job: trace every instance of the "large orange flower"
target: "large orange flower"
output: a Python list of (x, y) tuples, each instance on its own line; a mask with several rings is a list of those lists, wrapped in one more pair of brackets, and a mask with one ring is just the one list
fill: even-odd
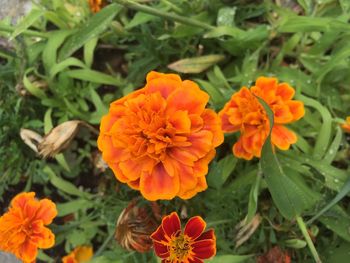
[(210, 97), (193, 82), (188, 80), (182, 81), (178, 75), (150, 72), (147, 76), (147, 83), (145, 87), (111, 103), (109, 113), (102, 118), (98, 146), (102, 152), (103, 158), (112, 169), (117, 179), (135, 189), (140, 190), (141, 194), (148, 200), (171, 199), (177, 196), (184, 199), (191, 198), (197, 193), (207, 188), (205, 175), (208, 171), (208, 165), (215, 155), (215, 148), (223, 142), (223, 135), (219, 118), (215, 112), (205, 107)]
[(93, 254), (93, 248), (90, 246), (78, 246), (70, 253), (66, 256), (62, 258), (62, 263), (83, 263), (87, 262), (92, 258)]
[(30, 263), (36, 260), (37, 253), (37, 249), (40, 248), (44, 249), (52, 247), (55, 241), (55, 236), (45, 225), (49, 225), (57, 214), (56, 205), (48, 199), (36, 200), (34, 191), (27, 193), (19, 193), (12, 201), (8, 212), (3, 215), (0, 219), (0, 250), (12, 253), (25, 263)]
[(304, 106), (301, 101), (292, 100), (295, 93), (294, 89), (286, 83), (278, 83), (277, 78), (259, 77), (255, 85), (249, 89), (247, 87), (243, 87), (237, 92), (232, 95), (231, 99), (219, 113), (222, 123), (222, 128), (224, 132), (233, 132), (240, 131), (241, 135), (239, 139), (233, 146), (233, 152), (235, 156), (249, 160), (254, 157), (260, 157), (262, 148), (269, 131), (269, 124), (268, 117), (263, 107), (259, 102), (256, 96), (260, 97), (267, 103), (274, 113), (274, 124), (271, 137), (272, 144), (282, 150), (286, 150), (297, 141), (297, 137), (295, 133), (286, 128), (284, 125), (300, 119), (305, 113)]
[(216, 239), (213, 228), (205, 232), (204, 232), (206, 225), (205, 221), (199, 216), (192, 217), (187, 223), (183, 232), (181, 229), (181, 225), (180, 220), (176, 212), (174, 212), (169, 215), (164, 217), (161, 224), (155, 232), (151, 236), (153, 243), (155, 252), (158, 257), (162, 258), (162, 263), (203, 263), (203, 259), (207, 259), (213, 257), (216, 253)]
[(350, 117), (349, 115), (346, 119), (346, 122), (341, 125), (342, 128), (345, 132), (350, 133)]

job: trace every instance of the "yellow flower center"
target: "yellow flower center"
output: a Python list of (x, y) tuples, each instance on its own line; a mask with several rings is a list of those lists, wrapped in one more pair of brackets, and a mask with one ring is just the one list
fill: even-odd
[(170, 262), (177, 260), (177, 261), (182, 262), (188, 258), (192, 250), (191, 243), (191, 239), (187, 236), (182, 233), (177, 236), (173, 236), (169, 244), (170, 260)]

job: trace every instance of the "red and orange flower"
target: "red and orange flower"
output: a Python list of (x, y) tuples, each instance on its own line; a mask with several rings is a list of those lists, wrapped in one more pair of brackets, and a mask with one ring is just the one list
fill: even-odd
[(147, 76), (147, 83), (145, 87), (111, 103), (109, 113), (101, 119), (100, 134), (98, 140), (98, 146), (102, 153), (102, 157), (111, 168), (118, 180), (141, 192), (144, 197), (149, 200), (166, 199), (171, 199), (177, 196), (184, 199), (188, 199), (207, 188), (206, 177), (209, 162), (215, 157), (215, 148), (223, 142), (223, 137), (220, 120), (213, 110), (205, 108), (209, 99), (208, 95), (197, 86), (194, 82), (187, 80), (182, 81), (179, 75), (173, 74), (164, 74), (152, 71)]
[(346, 122), (341, 125), (342, 128), (345, 132), (350, 133), (350, 117), (349, 115), (346, 119)]
[(82, 263), (87, 262), (92, 258), (93, 254), (93, 248), (90, 246), (78, 246), (70, 253), (66, 256), (62, 258), (62, 263)]
[(290, 145), (296, 143), (297, 137), (295, 133), (285, 127), (284, 125), (298, 120), (304, 116), (305, 112), (303, 103), (292, 99), (295, 93), (294, 89), (286, 83), (278, 83), (277, 78), (259, 77), (255, 85), (249, 89), (247, 87), (243, 87), (237, 92), (232, 95), (231, 99), (219, 113), (222, 123), (222, 128), (225, 133), (240, 131), (241, 135), (239, 139), (233, 146), (233, 152), (236, 157), (243, 158), (249, 160), (255, 156), (260, 158), (262, 147), (268, 135), (270, 126), (269, 125), (268, 117), (263, 107), (255, 96), (262, 98), (267, 103), (274, 113), (274, 124), (271, 137), (272, 144), (282, 150), (288, 150)]
[(207, 259), (216, 255), (216, 239), (213, 228), (204, 232), (206, 225), (205, 221), (200, 216), (196, 216), (189, 219), (183, 231), (181, 229), (181, 225), (179, 217), (175, 211), (169, 215), (164, 217), (161, 224), (155, 232), (151, 236), (156, 255), (162, 259), (162, 263), (203, 263), (203, 259)]
[(36, 200), (34, 191), (27, 193), (21, 193), (14, 197), (9, 208), (9, 211), (0, 217), (0, 250), (12, 253), (14, 255), (25, 263), (30, 263), (35, 261), (38, 248), (46, 249), (52, 247), (55, 241), (55, 236), (45, 225), (51, 224), (52, 220), (57, 214), (56, 205), (48, 199)]

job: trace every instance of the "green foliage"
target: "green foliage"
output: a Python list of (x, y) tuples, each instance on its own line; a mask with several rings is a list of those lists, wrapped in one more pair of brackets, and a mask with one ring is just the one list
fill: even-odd
[[(96, 14), (91, 14), (86, 0), (40, 0), (26, 16), (15, 25), (11, 25), (8, 18), (0, 22), (0, 212), (4, 212), (14, 194), (23, 191), (35, 191), (39, 197), (50, 196), (57, 204), (59, 214), (52, 227), (56, 237), (56, 247), (39, 253), (39, 259), (45, 262), (55, 262), (78, 245), (93, 245), (96, 255), (92, 262), (97, 263), (121, 262), (158, 262), (153, 252), (143, 254), (126, 251), (112, 240), (118, 215), (138, 193), (116, 181), (111, 170), (101, 171), (94, 161), (97, 155), (96, 134), (101, 117), (107, 112), (109, 103), (142, 86), (146, 75), (150, 70), (184, 72), (184, 78), (193, 80), (210, 95), (209, 106), (217, 111), (221, 110), (232, 94), (243, 86), (251, 86), (259, 75), (275, 76), (281, 81), (287, 82), (296, 89), (296, 99), (303, 101), (306, 108), (305, 117), (290, 127), (298, 134), (298, 141), (288, 152), (273, 151), (268, 137), (263, 149), (261, 160), (244, 161), (233, 157), (231, 146), (237, 139), (237, 135), (226, 135), (224, 144), (218, 148), (216, 157), (210, 165), (207, 177), (209, 189), (189, 200), (176, 200), (160, 202), (165, 211), (179, 211), (189, 216), (200, 215), (204, 217), (209, 227), (214, 227), (217, 238), (218, 256), (207, 262), (251, 262), (275, 245), (288, 248), (294, 262), (311, 262), (312, 256), (295, 219), (309, 219), (307, 226), (314, 239), (315, 246), (323, 262), (346, 262), (350, 239), (349, 172), (349, 138), (338, 126), (350, 113), (350, 66), (349, 27), (350, 7), (347, 1), (275, 1), (177, 0), (143, 1), (115, 0)], [(43, 160), (22, 141), (19, 135), (21, 127), (43, 134), (64, 121), (74, 119), (85, 121), (90, 128), (83, 127), (68, 148), (54, 159)], [(235, 249), (236, 225), (245, 219), (248, 224), (257, 212), (261, 217), (260, 225), (243, 245)]]

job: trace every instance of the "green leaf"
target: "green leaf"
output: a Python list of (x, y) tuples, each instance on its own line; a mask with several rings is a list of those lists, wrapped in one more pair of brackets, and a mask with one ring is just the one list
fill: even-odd
[(43, 51), (42, 55), (42, 59), (44, 66), (46, 72), (49, 72), (52, 66), (56, 64), (57, 58), (57, 51), (67, 37), (75, 31), (69, 30), (60, 30), (58, 31), (54, 31), (49, 33), (49, 37), (46, 45)]
[(90, 20), (81, 27), (78, 32), (71, 36), (69, 38), (65, 43), (59, 53), (59, 61), (63, 60), (71, 55), (80, 48), (86, 43), (92, 39), (100, 35), (107, 27), (121, 9), (121, 6), (116, 4), (110, 4), (99, 12), (90, 18)]
[(225, 183), (229, 176), (233, 171), (234, 170), (237, 163), (238, 159), (236, 158), (231, 154), (229, 154), (218, 162), (214, 164), (210, 171), (208, 175), (208, 183), (218, 189), (221, 188), (224, 183)]
[(319, 218), (319, 221), (323, 224), (329, 229), (331, 230), (344, 239), (348, 241), (350, 241), (350, 234), (349, 230), (350, 226), (350, 217), (343, 209), (338, 206), (335, 206), (329, 210)]
[(84, 45), (84, 60), (87, 67), (91, 68), (93, 62), (94, 56), (94, 51), (96, 46), (98, 42), (98, 38), (96, 37), (97, 38), (93, 38)]
[(234, 26), (234, 20), (236, 12), (237, 7), (224, 7), (219, 9), (217, 19), (217, 25), (220, 26)]
[(312, 32), (317, 31), (325, 32), (333, 30), (346, 32), (350, 32), (350, 26), (348, 23), (340, 21), (338, 19), (323, 17), (314, 17), (300, 16), (289, 16), (284, 19), (282, 23), (278, 28), (278, 31), (282, 33), (308, 32)]
[(295, 249), (299, 249), (304, 248), (307, 244), (307, 242), (303, 240), (297, 239), (288, 239), (290, 240), (285, 240), (284, 242), (287, 247), (290, 247)]
[(254, 256), (252, 255), (219, 255), (210, 260), (207, 260), (208, 263), (243, 263), (247, 261), (247, 260), (252, 258)]
[(306, 223), (311, 224), (311, 223), (321, 216), (335, 205), (347, 195), (350, 193), (350, 177), (335, 197), (322, 209), (313, 217)]
[(208, 56), (204, 56), (192, 58), (182, 59), (168, 65), (168, 68), (181, 73), (199, 73), (204, 71), (210, 67), (210, 66), (214, 65), (219, 62), (225, 58), (225, 56), (221, 55), (206, 55)]
[(273, 150), (271, 140), (271, 133), (274, 122), (274, 116), (272, 111), (266, 103), (265, 101), (258, 97), (259, 102), (261, 103), (269, 117), (270, 127), (270, 132), (263, 146), (260, 162), (265, 178), (265, 180), (274, 202), (281, 214), (281, 215), (290, 220), (301, 214), (307, 205), (307, 197), (299, 186), (290, 178), (286, 175)]
[(27, 76), (29, 73), (33, 71), (33, 68), (29, 68), (25, 73), (23, 76), (23, 84), (26, 89), (33, 95), (41, 99), (47, 98), (46, 97), (46, 95), (44, 91), (40, 88), (36, 86), (35, 85), (35, 84), (31, 82)]
[(249, 196), (248, 210), (246, 222), (249, 223), (253, 218), (256, 213), (257, 209), (258, 199), (259, 191), (261, 180), (262, 174), (260, 168), (257, 174), (254, 183), (252, 185)]
[(91, 207), (94, 205), (93, 202), (83, 199), (78, 199), (76, 200), (75, 200), (64, 203), (57, 204), (58, 216), (61, 217), (65, 216), (69, 214), (74, 213), (81, 209), (86, 209)]
[(76, 58), (72, 57), (71, 57), (59, 63), (52, 66), (50, 71), (49, 73), (50, 79), (53, 79), (56, 75), (57, 74), (65, 69), (70, 67), (71, 66), (85, 68), (86, 66), (83, 62)]
[(325, 155), (323, 159), (324, 162), (328, 164), (331, 164), (336, 156), (337, 153), (341, 143), (343, 135), (343, 133), (342, 129), (338, 126), (336, 128), (337, 131), (333, 141), (330, 146)]
[(26, 30), (31, 26), (42, 16), (43, 16), (44, 12), (43, 10), (33, 9), (32, 9), (30, 13), (24, 17), (16, 27), (16, 28), (12, 34), (11, 33), (10, 39), (13, 39)]
[(125, 29), (130, 29), (139, 25), (146, 23), (155, 19), (157, 19), (157, 17), (153, 15), (148, 14), (143, 12), (137, 12), (135, 16), (133, 18), (125, 27)]
[(84, 198), (89, 198), (89, 200), (92, 196), (92, 195), (86, 192), (84, 192), (77, 188), (76, 186), (60, 177), (58, 177), (55, 173), (49, 166), (45, 166), (43, 170), (49, 177), (51, 184), (58, 188), (60, 190), (64, 192), (72, 195), (77, 196)]
[(321, 127), (318, 131), (318, 135), (317, 137), (313, 155), (316, 159), (320, 159), (324, 156), (326, 152), (331, 138), (332, 122), (332, 117), (330, 113), (327, 108), (326, 108), (319, 102), (315, 100), (302, 95), (297, 95), (296, 98), (302, 100), (306, 106), (309, 106), (315, 108), (320, 114), (322, 118), (322, 122), (323, 122)]
[(71, 70), (66, 72), (67, 76), (71, 77), (72, 78), (78, 79), (91, 82), (93, 83), (97, 83), (110, 85), (117, 86), (121, 86), (122, 84), (120, 79), (106, 74), (98, 71), (87, 69), (79, 69), (75, 70)]

